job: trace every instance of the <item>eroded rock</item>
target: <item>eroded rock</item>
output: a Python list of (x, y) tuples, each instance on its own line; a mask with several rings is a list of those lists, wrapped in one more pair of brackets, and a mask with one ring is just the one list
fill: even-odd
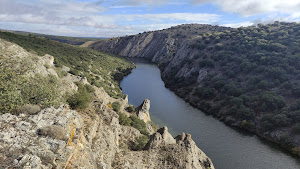
[(141, 120), (142, 120), (146, 123), (150, 121), (151, 121), (150, 114), (149, 115), (150, 105), (150, 101), (151, 100), (145, 99), (141, 105), (137, 108), (137, 113), (136, 113), (138, 118)]

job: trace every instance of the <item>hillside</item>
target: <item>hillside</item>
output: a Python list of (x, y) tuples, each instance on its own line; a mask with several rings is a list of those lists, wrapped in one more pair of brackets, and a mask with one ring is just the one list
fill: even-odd
[(0, 28), (0, 31), (5, 32), (9, 32), (20, 35), (26, 36), (39, 37), (43, 37), (47, 39), (49, 39), (63, 43), (69, 44), (72, 45), (82, 45), (87, 42), (91, 42), (98, 41), (100, 39), (104, 39), (102, 38), (97, 38), (81, 37), (77, 37), (61, 36), (49, 35), (36, 33), (20, 31), (2, 30)]
[(213, 115), (231, 126), (236, 126), (255, 133), (269, 140), (277, 143), (294, 153), (299, 155), (300, 145), (300, 102), (299, 98), (300, 80), (300, 52), (299, 48), (300, 42), (300, 24), (276, 22), (272, 24), (264, 25), (260, 24), (256, 27), (243, 27), (235, 29), (215, 26), (194, 24), (182, 25), (168, 29), (112, 39), (101, 40), (90, 45), (90, 48), (129, 57), (140, 57), (148, 59), (158, 64), (161, 70), (163, 79), (166, 85), (178, 95), (194, 106), (207, 113)]
[(57, 168), (146, 168), (209, 168), (214, 169), (212, 162), (196, 145), (189, 134), (183, 133), (174, 138), (168, 131), (167, 126), (159, 129), (151, 121), (149, 112), (150, 106), (150, 100), (146, 100), (138, 107), (134, 107), (128, 103), (128, 97), (123, 95), (119, 86), (119, 81), (134, 68), (133, 64), (126, 59), (92, 50), (61, 43), (44, 38), (18, 35), (7, 32), (0, 32), (0, 157), (0, 168), (44, 168), (48, 169)]

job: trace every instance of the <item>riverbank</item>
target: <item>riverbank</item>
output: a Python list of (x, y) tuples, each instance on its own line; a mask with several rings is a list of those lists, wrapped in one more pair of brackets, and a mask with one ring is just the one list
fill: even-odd
[(137, 106), (143, 99), (148, 98), (151, 100), (151, 105), (150, 114), (153, 119), (159, 119), (159, 124), (168, 126), (171, 133), (176, 133), (184, 131), (192, 134), (192, 136), (197, 145), (212, 159), (216, 168), (242, 168), (246, 169), (259, 168), (298, 168), (300, 165), (298, 158), (293, 157), (281, 149), (253, 135), (243, 132), (237, 132), (237, 130), (227, 126), (218, 120), (194, 108), (182, 99), (175, 95), (173, 92), (166, 88), (164, 83), (161, 78), (161, 73), (158, 67), (154, 64), (144, 63), (135, 63), (137, 68), (132, 70), (132, 73), (125, 77), (121, 82), (121, 86), (123, 93), (129, 95), (129, 103)]

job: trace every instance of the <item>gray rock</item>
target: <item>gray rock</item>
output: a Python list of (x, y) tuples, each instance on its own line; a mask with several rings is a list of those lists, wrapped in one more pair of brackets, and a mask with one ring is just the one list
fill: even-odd
[(150, 121), (151, 121), (150, 114), (149, 115), (150, 105), (150, 100), (146, 99), (145, 99), (141, 105), (135, 110), (137, 110), (137, 114), (136, 112), (138, 118), (141, 120), (142, 120), (146, 123)]
[(165, 125), (164, 127), (159, 129), (157, 132), (150, 136), (150, 138), (148, 142), (145, 147), (145, 150), (153, 149), (157, 148), (161, 148), (159, 147), (164, 146), (170, 144), (176, 144), (176, 141), (168, 131), (168, 129)]

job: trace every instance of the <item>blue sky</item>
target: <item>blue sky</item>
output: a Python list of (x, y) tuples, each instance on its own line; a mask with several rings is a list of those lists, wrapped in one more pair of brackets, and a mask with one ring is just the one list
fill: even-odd
[(114, 37), (134, 34), (146, 31), (162, 29), (181, 24), (190, 23), (210, 24), (233, 27), (247, 26), (254, 25), (258, 23), (271, 23), (277, 20), (281, 21), (296, 22), (300, 22), (300, 0), (185, 0), (89, 0), (0, 0), (0, 29), (5, 29), (25, 31), (49, 34), (69, 36), (94, 37)]

